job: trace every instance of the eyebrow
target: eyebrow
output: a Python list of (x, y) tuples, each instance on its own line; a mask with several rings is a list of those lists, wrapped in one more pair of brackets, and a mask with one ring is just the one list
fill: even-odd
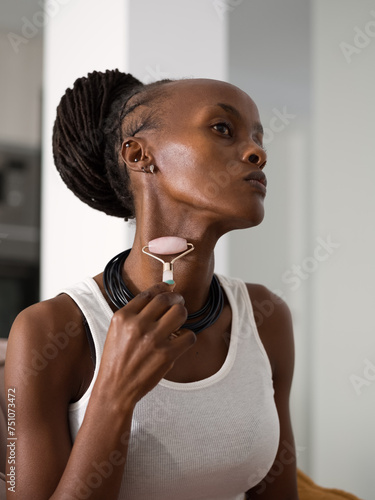
[[(236, 108), (229, 104), (225, 103), (217, 103), (217, 106), (221, 107), (224, 110), (228, 112), (233, 114), (237, 119), (242, 119), (241, 114)], [(254, 124), (254, 128), (255, 132), (263, 135), (264, 134), (264, 130), (262, 125), (259, 121)]]

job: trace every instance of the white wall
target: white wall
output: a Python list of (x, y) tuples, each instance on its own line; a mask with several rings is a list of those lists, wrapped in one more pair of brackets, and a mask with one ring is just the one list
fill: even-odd
[[(317, 479), (325, 484), (338, 484), (367, 500), (374, 498), (375, 485), (374, 464), (375, 435), (374, 426), (375, 404), (375, 323), (374, 315), (375, 293), (375, 268), (374, 264), (375, 246), (374, 224), (375, 208), (375, 169), (374, 148), (375, 126), (375, 2), (370, 0), (333, 0), (329, 2), (318, 0), (313, 3), (313, 67), (314, 83), (313, 158), (314, 232), (323, 236), (330, 234), (333, 242), (339, 244), (327, 262), (313, 278), (313, 402), (312, 406), (313, 438), (312, 469)], [(352, 45), (353, 55), (345, 57), (342, 49), (343, 43)], [(373, 369), (365, 370), (366, 359), (373, 363)], [(370, 35), (355, 35), (361, 30), (367, 31)], [(357, 392), (352, 382), (357, 382)]]
[[(284, 108), (294, 116), (268, 143), (269, 160), (266, 170), (269, 181), (265, 220), (259, 228), (233, 234), (229, 242), (230, 273), (254, 282), (261, 282), (285, 295), (294, 317), (296, 348), (296, 366), (291, 405), (300, 467), (309, 473), (320, 484), (349, 491), (366, 500), (374, 499), (375, 483), (372, 454), (375, 447), (373, 424), (375, 409), (375, 333), (373, 312), (375, 267), (372, 262), (375, 251), (374, 223), (375, 207), (375, 166), (373, 147), (375, 132), (375, 2), (368, 0), (316, 0), (312, 2), (265, 0), (261, 2), (226, 2), (232, 5), (227, 14), (229, 25), (229, 78), (253, 96), (260, 109), (263, 125), (269, 128), (276, 111)], [(340, 46), (341, 41), (355, 45), (349, 63)], [(367, 36), (354, 38), (359, 29), (369, 31)]]
[(283, 296), (292, 310), (294, 325), (296, 349), (296, 363), (291, 402), (291, 410), (296, 443), (299, 450), (298, 463), (301, 468), (308, 471), (311, 448), (309, 420), (310, 408), (309, 335), (309, 310), (307, 306), (311, 283), (306, 279), (297, 284), (287, 282), (291, 279), (290, 269), (312, 251), (309, 230), (310, 209), (309, 176), (309, 129), (311, 92), (310, 31), (309, 3), (296, 0), (279, 1), (265, 0), (261, 2), (242, 2), (228, 12), (229, 32), (229, 80), (246, 91), (255, 101), (259, 109), (265, 132), (264, 140), (269, 158), (265, 170), (268, 180), (267, 195), (265, 201), (265, 219), (259, 227), (233, 233), (230, 238), (229, 249), (230, 258), (229, 263), (230, 274), (240, 277), (247, 281), (261, 283)]
[(86, 206), (66, 188), (53, 164), (51, 140), (57, 105), (66, 88), (71, 87), (76, 78), (87, 75), (90, 71), (117, 68), (124, 70), (126, 66), (129, 43), (126, 34), (128, 23), (127, 3), (122, 0), (109, 0), (105, 3), (86, 0), (71, 0), (60, 6), (58, 13), (50, 17), (45, 29), (44, 98), (43, 155), (42, 178), (42, 205), (41, 290), (42, 298), (53, 296), (63, 287), (74, 283), (87, 276), (92, 276), (102, 271), (107, 261), (126, 247), (126, 224), (120, 219), (107, 216)]

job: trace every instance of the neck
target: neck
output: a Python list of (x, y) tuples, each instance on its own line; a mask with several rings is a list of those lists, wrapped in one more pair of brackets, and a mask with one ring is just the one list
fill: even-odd
[[(152, 240), (164, 236), (175, 236), (183, 238), (194, 245), (194, 250), (174, 263), (175, 292), (181, 293), (185, 300), (185, 306), (190, 314), (202, 308), (208, 298), (209, 290), (214, 271), (214, 249), (219, 238), (224, 234), (234, 228), (232, 220), (226, 222), (208, 207), (203, 209), (187, 200), (158, 196), (158, 191), (149, 188), (148, 184), (137, 191), (141, 194), (136, 205), (137, 223), (133, 247), (124, 265), (123, 276), (125, 282), (132, 293), (136, 294), (162, 281), (163, 264), (142, 252), (142, 248)], [(161, 256), (165, 262), (170, 262), (174, 256)], [(141, 178), (146, 181), (146, 177)]]

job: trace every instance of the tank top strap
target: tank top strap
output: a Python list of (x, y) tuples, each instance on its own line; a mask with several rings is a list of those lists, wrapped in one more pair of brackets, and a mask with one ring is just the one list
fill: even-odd
[(64, 289), (58, 292), (66, 294), (75, 302), (81, 311), (87, 323), (93, 341), (96, 360), (94, 374), (90, 386), (82, 398), (77, 402), (72, 404), (70, 408), (75, 408), (76, 406), (85, 404), (90, 395), (98, 373), (107, 333), (113, 313), (102, 293), (99, 287), (93, 278), (86, 278), (85, 280), (70, 287)]
[(250, 296), (245, 282), (241, 279), (219, 275), (217, 275), (221, 284), (228, 296), (232, 309), (232, 317), (237, 319), (236, 328), (232, 328), (232, 333), (238, 330), (240, 338), (236, 340), (242, 344), (249, 336), (253, 337), (264, 359), (268, 373), (272, 378), (272, 368), (267, 354), (263, 344), (260, 338), (255, 319), (254, 312)]

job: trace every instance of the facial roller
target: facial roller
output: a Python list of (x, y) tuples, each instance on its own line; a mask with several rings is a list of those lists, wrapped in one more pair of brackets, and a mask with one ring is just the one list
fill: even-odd
[[(147, 245), (142, 248), (142, 252), (163, 263), (163, 281), (168, 283), (173, 281), (173, 266), (174, 262), (194, 250), (194, 245), (191, 243), (187, 243), (187, 240), (179, 237), (170, 236), (168, 237), (161, 237), (150, 241)], [(179, 253), (180, 254), (169, 262), (165, 262), (165, 261), (153, 254), (164, 255), (173, 255)]]

